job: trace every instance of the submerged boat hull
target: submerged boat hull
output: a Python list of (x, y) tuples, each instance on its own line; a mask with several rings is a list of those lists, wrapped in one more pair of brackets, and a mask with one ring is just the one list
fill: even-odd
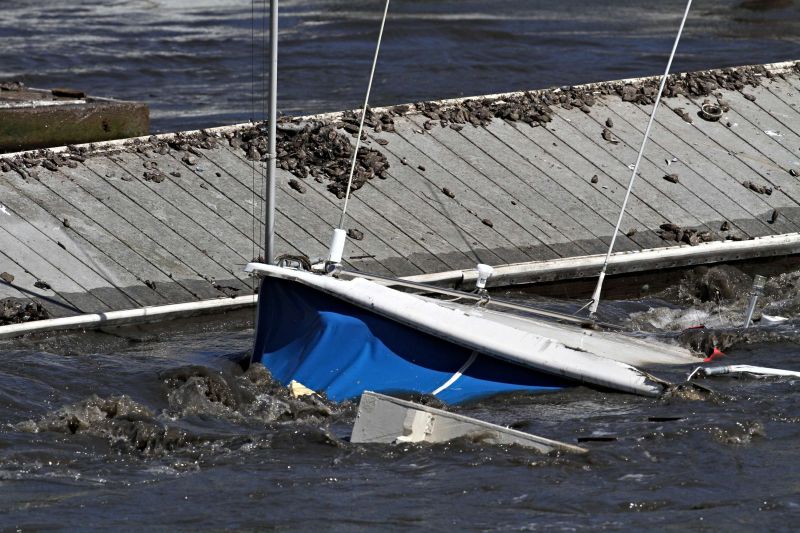
[(632, 365), (685, 365), (698, 359), (684, 349), (614, 333), (588, 330), (568, 325), (491, 311), (474, 305), (461, 305), (402, 292), (362, 278), (344, 279), (270, 265), (251, 263), (245, 270), (262, 275), (255, 349), (252, 360), (264, 363), (282, 383), (295, 380), (336, 400), (353, 398), (365, 390), (380, 392), (414, 392), (434, 394), (446, 401), (455, 402), (502, 392), (550, 390), (572, 384), (584, 384), (650, 396), (661, 394), (665, 383)]
[(337, 401), (355, 398), (365, 390), (387, 393), (403, 393), (408, 392), (434, 394), (444, 402), (457, 403), (484, 396), (513, 391), (549, 391), (576, 384), (573, 381), (484, 354), (421, 331), (308, 286), (282, 278), (266, 277), (262, 280), (259, 296), (259, 323), (253, 361), (263, 363), (279, 381), (285, 384), (294, 380)]

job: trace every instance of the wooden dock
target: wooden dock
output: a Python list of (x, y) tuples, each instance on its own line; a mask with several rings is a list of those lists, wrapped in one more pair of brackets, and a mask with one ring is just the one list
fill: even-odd
[[(348, 266), (375, 273), (408, 276), (471, 268), (478, 262), (499, 265), (573, 258), (606, 252), (651, 107), (642, 103), (656, 79), (641, 79), (372, 110), (382, 126), (367, 128), (366, 145), (390, 164), (353, 193), (346, 226), (361, 240), (350, 239), (343, 255)], [(242, 267), (261, 253), (264, 163), (238, 143), (253, 126), (248, 124), (198, 132), (0, 156), (0, 298), (41, 301), (53, 317), (250, 294), (254, 288)], [(626, 251), (787, 234), (800, 232), (800, 78), (797, 65), (793, 62), (674, 77), (699, 93), (666, 97), (658, 116), (616, 249)], [(291, 162), (300, 156), (281, 152), (277, 188), (277, 252), (323, 258), (333, 229), (344, 201), (331, 191), (325, 172), (303, 178)], [(282, 130), (324, 123), (349, 140), (347, 113), (287, 121)], [(699, 116), (704, 99), (725, 109), (720, 121), (708, 121)], [(701, 86), (714, 78), (727, 88)], [(317, 153), (317, 170), (326, 168)], [(523, 111), (537, 118), (525, 122)]]

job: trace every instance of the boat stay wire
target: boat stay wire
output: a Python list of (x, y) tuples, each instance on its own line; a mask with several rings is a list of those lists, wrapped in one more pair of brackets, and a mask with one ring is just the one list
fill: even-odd
[(344, 203), (338, 227), (344, 231), (344, 225), (349, 198), (360, 146), (365, 118), (368, 107), (369, 99), (378, 57), (380, 49), (385, 23), (388, 11), (390, 0), (386, 0), (386, 2), (376, 46), (364, 104), (361, 115), (355, 148), (353, 154), (346, 191), (344, 198)]
[(594, 318), (599, 304), (600, 296), (608, 265), (625, 212), (626, 206), (630, 196), (638, 171), (645, 147), (647, 143), (654, 120), (679, 42), (692, 4), (692, 0), (687, 0), (685, 11), (670, 54), (665, 71), (662, 77), (657, 95), (637, 157), (619, 215), (599, 277), (589, 305), (589, 316)]

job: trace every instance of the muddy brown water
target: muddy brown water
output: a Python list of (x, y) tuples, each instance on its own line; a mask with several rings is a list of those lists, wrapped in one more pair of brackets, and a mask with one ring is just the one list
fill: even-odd
[[(347, 440), (355, 414), (354, 404), (293, 399), (258, 366), (244, 374), (234, 362), (252, 346), (252, 311), (175, 325), (56, 336), (2, 343), (0, 363), (0, 523), (6, 529), (219, 529), (228, 528), (343, 531), (362, 530), (607, 530), (790, 531), (800, 513), (799, 475), (800, 399), (798, 379), (708, 378), (701, 383), (712, 392), (681, 386), (658, 400), (580, 387), (551, 394), (499, 396), (448, 408), (457, 412), (588, 447), (587, 456), (537, 454), (525, 449), (460, 440), (445, 444), (355, 445)], [(732, 328), (741, 318), (749, 278), (732, 269), (695, 274), (655, 298), (604, 303), (602, 318), (675, 341), (683, 326), (704, 323), (726, 342), (726, 362), (800, 370), (799, 271), (771, 279), (762, 302), (766, 311), (780, 311), (792, 320), (778, 327), (757, 327), (743, 335)], [(578, 303), (510, 291), (502, 294), (560, 310), (576, 310)], [(679, 384), (691, 367), (659, 371), (658, 375)], [(702, 301), (709, 292), (728, 296)]]

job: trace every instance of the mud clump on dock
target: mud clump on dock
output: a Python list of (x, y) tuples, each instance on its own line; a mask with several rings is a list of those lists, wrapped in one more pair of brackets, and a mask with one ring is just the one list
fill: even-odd
[(2, 312), (0, 315), (0, 326), (23, 323), (51, 318), (48, 312), (39, 302), (33, 302), (23, 303), (18, 301), (8, 300), (2, 301)]
[[(355, 147), (346, 135), (337, 131), (337, 124), (326, 121), (309, 121), (307, 122), (283, 122), (278, 124), (276, 144), (277, 166), (303, 180), (311, 178), (320, 183), (328, 182), (327, 189), (341, 199), (346, 192), (350, 168)], [(358, 190), (368, 181), (376, 177), (386, 179), (389, 164), (384, 154), (377, 150), (367, 147), (360, 147), (353, 176), (352, 191)], [(226, 134), (231, 148), (243, 150), (250, 160), (267, 161), (269, 148), (267, 133), (263, 127), (255, 126)]]

